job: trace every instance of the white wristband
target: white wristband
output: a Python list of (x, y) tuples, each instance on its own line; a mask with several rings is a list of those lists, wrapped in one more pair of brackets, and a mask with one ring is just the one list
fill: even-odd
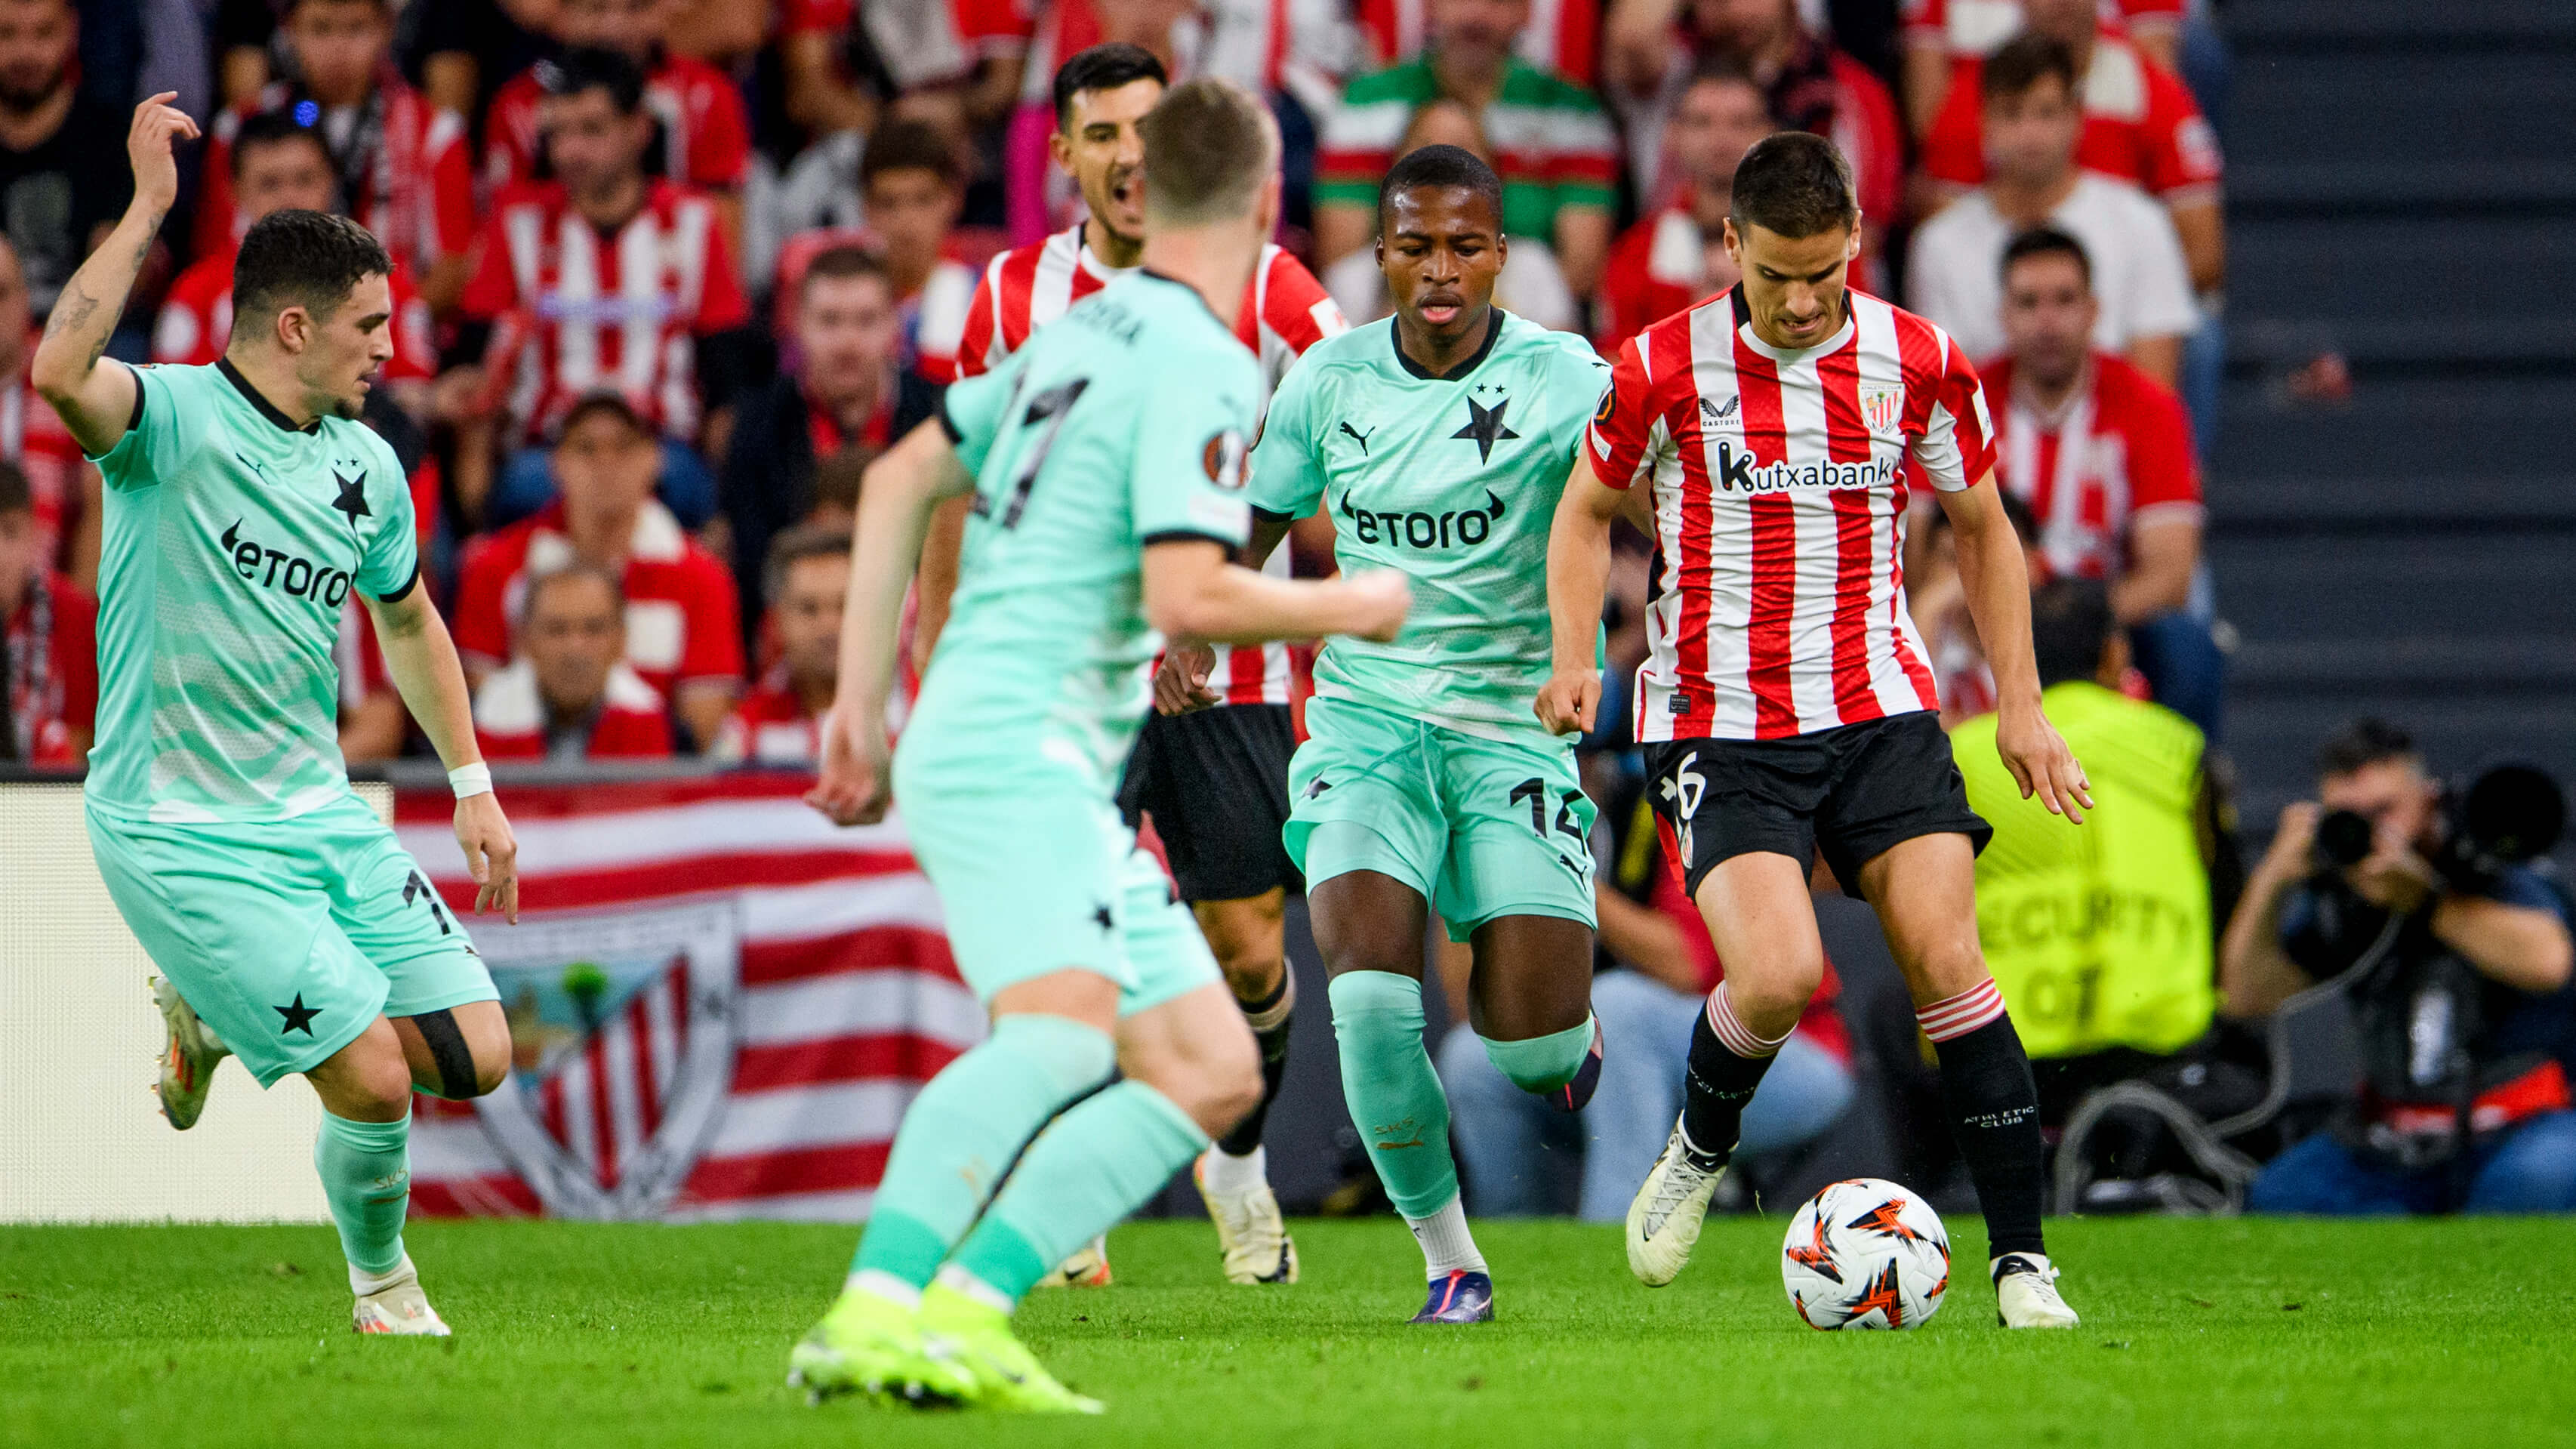
[(479, 795), (493, 793), (492, 775), (488, 765), (479, 762), (451, 770), (448, 775), (455, 798), (460, 801)]

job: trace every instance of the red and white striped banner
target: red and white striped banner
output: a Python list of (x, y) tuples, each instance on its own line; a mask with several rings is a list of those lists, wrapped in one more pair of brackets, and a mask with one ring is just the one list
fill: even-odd
[(742, 1216), (850, 1220), (865, 1217), (897, 1123), (918, 1087), (985, 1032), (985, 1013), (955, 975), (936, 895), (909, 855), (899, 824), (841, 831), (801, 803), (801, 777), (744, 775), (658, 782), (503, 788), (520, 849), (522, 925), (470, 915), (473, 891), (451, 831), (453, 801), (442, 791), (398, 795), (397, 830), (490, 962), (512, 1025), (518, 1068), (504, 1090), (471, 1105), (419, 1100), (412, 1137), (414, 1213), (686, 1220)]

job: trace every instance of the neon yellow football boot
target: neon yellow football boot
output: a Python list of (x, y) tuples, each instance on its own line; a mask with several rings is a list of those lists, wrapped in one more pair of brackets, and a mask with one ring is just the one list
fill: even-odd
[(926, 1337), (919, 1313), (874, 1293), (845, 1290), (828, 1313), (792, 1351), (789, 1385), (806, 1389), (813, 1404), (841, 1394), (862, 1394), (885, 1401), (915, 1405), (963, 1402), (975, 1396), (976, 1377)]
[(1099, 1401), (1071, 1391), (1049, 1373), (1012, 1332), (1008, 1315), (944, 1284), (934, 1283), (924, 1294), (920, 1320), (923, 1332), (973, 1378), (972, 1405), (1021, 1413), (1101, 1414), (1106, 1407)]

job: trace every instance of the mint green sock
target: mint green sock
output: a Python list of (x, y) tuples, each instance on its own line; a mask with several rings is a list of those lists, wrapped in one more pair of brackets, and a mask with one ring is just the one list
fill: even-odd
[(1015, 1159), (1060, 1111), (1098, 1088), (1115, 1070), (1115, 1048), (1109, 1034), (1067, 1018), (1017, 1012), (1000, 1018), (987, 1040), (950, 1063), (925, 1086), (904, 1115), (851, 1271), (879, 1271), (919, 1288), (926, 1286), (981, 1212)]
[(1425, 1019), (1420, 982), (1390, 972), (1352, 971), (1333, 977), (1328, 988), (1346, 1103), (1393, 1205), (1409, 1219), (1429, 1218), (1458, 1196), (1458, 1181), (1449, 1143), (1450, 1111), (1424, 1042)]
[(410, 1117), (384, 1123), (349, 1120), (324, 1111), (313, 1157), (349, 1265), (370, 1278), (383, 1278), (401, 1265), (404, 1253), (401, 1235), (407, 1209), (410, 1178), (407, 1143)]
[(1572, 1081), (1589, 1053), (1595, 1020), (1589, 1013), (1578, 1026), (1537, 1038), (1517, 1041), (1500, 1041), (1478, 1035), (1492, 1064), (1519, 1088), (1534, 1093), (1550, 1092)]
[(1210, 1139), (1187, 1114), (1163, 1094), (1142, 1082), (1124, 1081), (1093, 1096), (1059, 1118), (1032, 1145), (1005, 1188), (954, 1257), (958, 1266), (1015, 1303), (1067, 1256), (1138, 1209), (1209, 1145)]

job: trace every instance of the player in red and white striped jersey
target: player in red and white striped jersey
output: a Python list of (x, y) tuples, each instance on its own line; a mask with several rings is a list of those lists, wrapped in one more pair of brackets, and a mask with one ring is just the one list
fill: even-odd
[(1987, 1218), (2000, 1315), (2009, 1326), (2073, 1327), (2075, 1315), (2055, 1292), (2041, 1234), (2042, 1145), (2029, 1063), (1977, 945), (1972, 861), (1991, 831), (1969, 808), (1903, 596), (1901, 551), (1908, 476), (1930, 483), (1956, 532), (1962, 580), (2002, 696), (1997, 747), (2018, 780), (2074, 820), (2090, 805), (2081, 769), (2040, 709), (2024, 562), (1992, 481), (1993, 446), (1975, 371), (1937, 327), (1846, 285), (1860, 222), (1848, 162), (1821, 136), (1785, 131), (1756, 144), (1737, 169), (1725, 242), (1744, 279), (1726, 294), (1655, 324), (1623, 348), (1556, 517), (1548, 561), (1556, 668), (1536, 707), (1560, 734), (1593, 727), (1601, 687), (1594, 656), (1612, 523), (1645, 481), (1660, 552), (1635, 724), (1687, 883), (1730, 970), (1703, 1013), (1690, 1051), (1686, 1107), (1627, 1219), (1630, 1266), (1648, 1284), (1666, 1283), (1683, 1267), (1753, 1091), (1821, 980), (1823, 954), (1807, 892), (1819, 849), (1844, 887), (1872, 902), (1937, 1053), (1955, 1136)]
[[(1223, 650), (1191, 712), (1150, 717), (1131, 758), (1120, 801), (1131, 818), (1150, 813), (1183, 900), (1188, 901), (1261, 1045), (1265, 1078), (1264, 1102), (1201, 1160), (1200, 1183), (1226, 1246), (1226, 1275), (1236, 1283), (1294, 1281), (1296, 1260), (1267, 1183), (1260, 1131), (1284, 1069), (1294, 991), (1284, 956), (1284, 901), (1296, 873), (1281, 844), (1298, 654), (1277, 643)], [(957, 361), (961, 377), (984, 373), (1073, 305), (1139, 265), (1144, 238), (1142, 148), (1135, 125), (1161, 96), (1167, 82), (1160, 62), (1138, 47), (1113, 43), (1078, 52), (1056, 72), (1054, 157), (1079, 184), (1090, 216), (1075, 227), (993, 259), (975, 295)], [(1236, 336), (1259, 357), (1270, 390), (1310, 345), (1347, 329), (1338, 307), (1306, 268), (1276, 245), (1267, 245), (1235, 317)], [(934, 646), (942, 602), (924, 607), (922, 658)], [(1264, 571), (1285, 578), (1290, 550), (1278, 549)]]
[(477, 245), (474, 271), (462, 301), (468, 318), (494, 324), (485, 365), (507, 377), (507, 410), (520, 443), (542, 439), (580, 397), (603, 387), (617, 391), (672, 439), (693, 441), (701, 415), (695, 345), (701, 338), (746, 324), (749, 311), (711, 198), (639, 170), (649, 124), (641, 111), (641, 77), (629, 61), (608, 52), (578, 52), (549, 72), (558, 88), (545, 102), (558, 180), (516, 184), (499, 193)]

